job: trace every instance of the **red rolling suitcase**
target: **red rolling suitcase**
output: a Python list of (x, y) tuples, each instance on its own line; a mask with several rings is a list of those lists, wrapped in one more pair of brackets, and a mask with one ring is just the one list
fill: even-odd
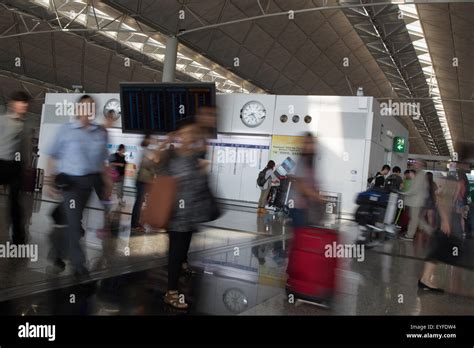
[(398, 218), (398, 224), (401, 228), (401, 231), (404, 232), (407, 230), (410, 218), (409, 215), (409, 209), (410, 208), (406, 207), (402, 210), (399, 220)]
[(336, 287), (336, 270), (338, 263), (337, 258), (325, 257), (326, 245), (331, 245), (332, 248), (334, 242), (338, 243), (339, 239), (336, 231), (332, 229), (316, 227), (305, 227), (295, 229), (292, 245), (289, 255), (289, 261), (287, 271), (287, 280), (286, 289), (288, 294), (293, 294), (295, 298), (321, 304), (330, 307)]

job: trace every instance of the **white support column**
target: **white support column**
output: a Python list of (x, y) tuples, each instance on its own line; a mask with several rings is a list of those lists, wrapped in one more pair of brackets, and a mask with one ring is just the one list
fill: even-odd
[(175, 82), (175, 75), (177, 56), (178, 41), (177, 37), (173, 36), (167, 38), (166, 44), (165, 57), (164, 65), (163, 69), (162, 82)]

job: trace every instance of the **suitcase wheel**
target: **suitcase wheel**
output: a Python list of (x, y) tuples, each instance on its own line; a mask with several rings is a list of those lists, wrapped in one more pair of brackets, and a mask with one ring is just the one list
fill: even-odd
[[(286, 296), (289, 303), (296, 304), (298, 300), (305, 301), (303, 302), (308, 302), (326, 309), (330, 309), (331, 308), (333, 304), (333, 300), (332, 296), (327, 298), (316, 298), (294, 292), (287, 288), (286, 289)], [(294, 301), (290, 302), (289, 300), (291, 295), (292, 296)]]

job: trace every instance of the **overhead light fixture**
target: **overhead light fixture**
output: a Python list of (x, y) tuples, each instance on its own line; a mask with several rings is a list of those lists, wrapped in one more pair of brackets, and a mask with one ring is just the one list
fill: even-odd
[[(52, 13), (56, 13), (62, 17), (75, 22), (91, 30), (96, 29), (98, 33), (121, 43), (146, 56), (163, 63), (165, 58), (166, 36), (142, 23), (138, 24), (134, 17), (128, 16), (132, 20), (127, 21), (124, 13), (121, 20), (120, 12), (103, 3), (96, 7), (87, 9), (89, 0), (66, 1), (60, 4), (56, 0), (56, 7), (53, 1), (47, 0), (31, 0), (36, 4), (42, 6)], [(265, 93), (265, 91), (248, 82), (219, 65), (187, 47), (179, 44), (176, 65), (177, 70), (200, 81), (209, 82), (215, 82), (217, 91), (225, 93), (233, 93), (237, 92), (250, 93), (249, 86), (253, 93)], [(63, 31), (74, 31), (69, 28), (62, 28)], [(103, 27), (97, 30), (97, 25)]]
[(71, 87), (73, 88), (75, 93), (82, 93), (83, 91), (83, 86), (81, 85), (72, 85)]
[(428, 48), (423, 29), (416, 6), (413, 4), (398, 4), (399, 8), (403, 16), (414, 47), (423, 70), (430, 92), (430, 96), (433, 100), (439, 121), (442, 128), (446, 143), (448, 147), (451, 156), (454, 156), (454, 148), (451, 135), (442, 101), (437, 78), (432, 62), (430, 53)]

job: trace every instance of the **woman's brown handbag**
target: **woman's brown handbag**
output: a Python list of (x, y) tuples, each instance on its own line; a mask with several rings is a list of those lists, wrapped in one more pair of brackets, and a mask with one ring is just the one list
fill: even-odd
[(158, 229), (166, 229), (175, 205), (177, 186), (177, 182), (175, 178), (171, 176), (164, 176), (156, 176), (147, 186), (147, 192), (145, 202), (142, 208), (140, 224), (144, 225), (147, 224), (153, 228)]

